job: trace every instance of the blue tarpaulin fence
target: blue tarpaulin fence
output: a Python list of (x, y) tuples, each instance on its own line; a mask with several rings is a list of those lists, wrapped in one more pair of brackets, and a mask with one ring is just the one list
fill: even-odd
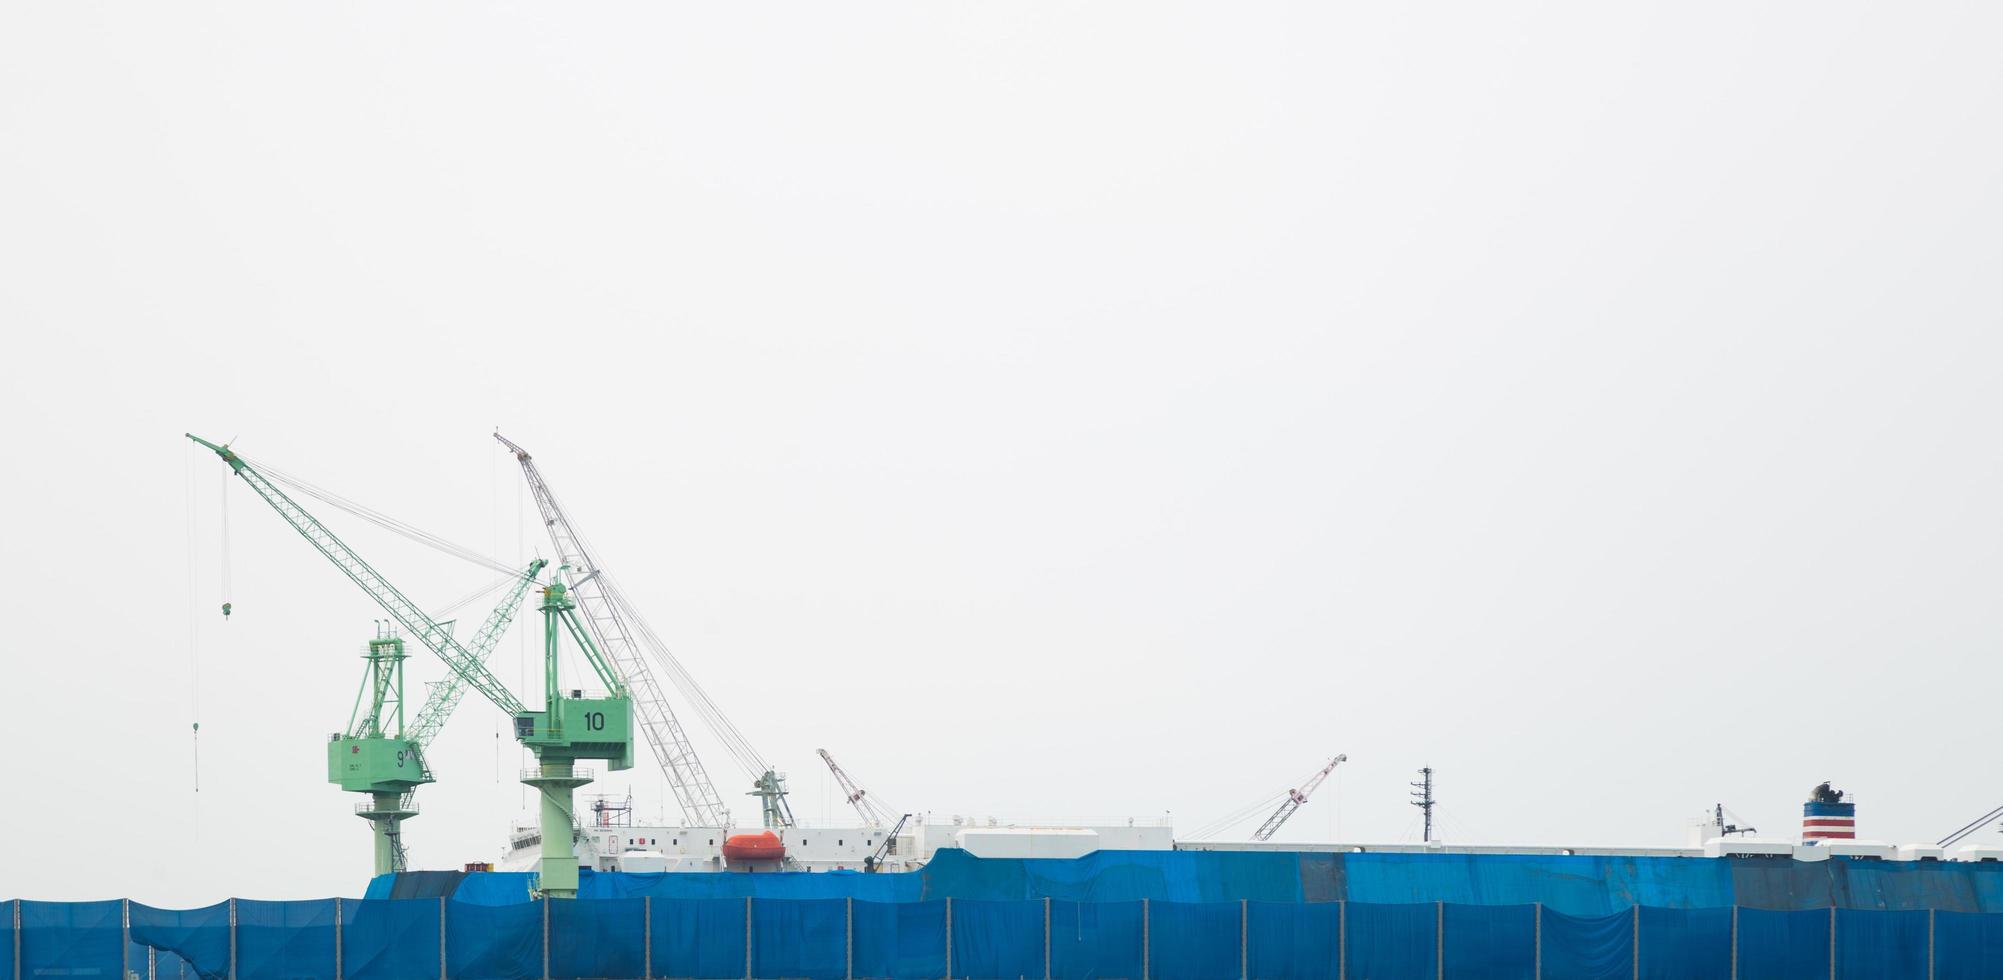
[[(1059, 900), (1077, 902), (1348, 902), (1393, 905), (1434, 903), (1494, 906), (1537, 904), (1568, 915), (1594, 917), (1638, 906), (1659, 908), (1890, 909), (2003, 912), (2003, 862), (1763, 858), (1530, 854), (1451, 854), (1383, 852), (1101, 851), (1076, 859), (982, 859), (958, 849), (944, 849), (918, 871), (878, 874), (851, 872), (746, 874), (582, 873), (580, 898), (729, 899), (851, 899), (874, 902)], [(370, 884), (367, 898), (449, 897), (462, 902), (501, 905), (528, 901), (535, 876), (525, 872), (419, 872), (379, 877)]]
[(1718, 978), (1982, 978), (2003, 976), (2003, 914), (1926, 910), (1663, 908), (1637, 906), (1603, 915), (1575, 916), (1542, 906), (1426, 903), (968, 901), (941, 899), (896, 904), (836, 899), (623, 898), (485, 905), (443, 898), (274, 902), (235, 900), (199, 909), (168, 910), (122, 901), (75, 903), (7, 902), (0, 937), (0, 980), (57, 977), (295, 980), (310, 978), (817, 978), (1051, 978), (1055, 980), (1350, 980), (1486, 978), (1537, 980), (1714, 980)]

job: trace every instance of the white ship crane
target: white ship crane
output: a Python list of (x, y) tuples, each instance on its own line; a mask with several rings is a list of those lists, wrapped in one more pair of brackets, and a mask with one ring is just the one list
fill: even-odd
[(782, 779), (730, 721), (626, 599), (561, 508), (527, 451), (496, 432), (493, 437), (517, 457), (561, 563), (578, 571), (569, 591), (587, 626), (629, 690), (633, 714), (687, 820), (693, 825), (729, 827), (730, 815), (681, 724), (671, 708), (648, 660), (659, 666), (741, 766), (754, 778), (752, 795), (761, 798), (764, 826), (792, 826), (794, 822)]
[(1346, 761), (1346, 754), (1339, 754), (1298, 789), (1289, 789), (1286, 798), (1266, 821), (1253, 833), (1253, 840), (1267, 842), (1280, 828), (1308, 799), (1311, 794), (1332, 772), (1337, 766)]
[(881, 826), (889, 822), (897, 814), (866, 793), (839, 765), (825, 749), (817, 749), (818, 754), (825, 763), (845, 795), (846, 799), (868, 826)]

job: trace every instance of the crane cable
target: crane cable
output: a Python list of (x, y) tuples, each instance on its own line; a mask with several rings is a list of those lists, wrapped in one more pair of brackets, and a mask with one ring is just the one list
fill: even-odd
[(1318, 768), (1292, 782), (1288, 789), (1271, 795), (1204, 825), (1190, 835), (1190, 839), (1199, 839), (1215, 835), (1249, 818), (1263, 810), (1275, 808), (1295, 790), (1319, 773), (1322, 769)]
[(191, 442), (188, 447), (184, 492), (186, 509), (186, 553), (188, 565), (188, 593), (191, 737), (194, 792), (199, 793), (199, 738), (200, 688), (199, 665), (199, 602), (197, 540), (197, 526), (195, 458), (195, 445)]
[(385, 529), (453, 557), (511, 576), (519, 575), (519, 569), (393, 517), (239, 453), (238, 457), (274, 482), (281, 483), (331, 506), (362, 518)]
[(232, 595), (231, 576), (228, 494), (231, 471), (225, 471), (221, 474), (220, 513), (221, 543), (219, 584), (222, 598), (221, 610), (225, 623), (229, 619), (232, 609), (231, 599)]

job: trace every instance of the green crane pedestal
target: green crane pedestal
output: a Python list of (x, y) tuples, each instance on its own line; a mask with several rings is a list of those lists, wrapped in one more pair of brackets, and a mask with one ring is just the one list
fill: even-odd
[(540, 891), (545, 898), (575, 898), (579, 880), (578, 863), (574, 847), (573, 796), (575, 788), (593, 781), (593, 774), (588, 770), (577, 770), (570, 761), (549, 761), (537, 768), (523, 771), (521, 782), (536, 789), (540, 797), (541, 855), (539, 863)]
[(356, 815), (370, 821), (374, 842), (374, 873), (378, 875), (405, 870), (400, 833), (401, 822), (419, 814), (417, 806), (405, 793), (371, 793), (372, 800), (355, 805)]

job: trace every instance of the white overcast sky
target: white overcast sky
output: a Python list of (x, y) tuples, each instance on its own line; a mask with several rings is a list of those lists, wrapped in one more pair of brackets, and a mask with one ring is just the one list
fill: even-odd
[[(1414, 838), (1413, 769), (1435, 766), (1448, 840), (1681, 844), (1684, 820), (1719, 800), (1765, 831), (1792, 831), (1807, 788), (1827, 778), (1856, 793), (1865, 837), (1930, 841), (2003, 800), (1997, 764), (2003, 415), (2003, 6), (1976, 3), (898, 4), (25, 3), (0, 7), (0, 407), (9, 430), (0, 489), (8, 567), (2, 898), (136, 898), (160, 904), (359, 893), (368, 872), (367, 831), (324, 777), (324, 736), (346, 723), (375, 609), (240, 485), (230, 491), (232, 623), (220, 620), (222, 464), (190, 455), (182, 431), (199, 433), (508, 561), (547, 548), (492, 428), (524, 442), (638, 603), (757, 747), (789, 773), (803, 817), (842, 816), (813, 750), (824, 746), (897, 808), (1039, 817), (1171, 814), (1184, 830), (1282, 789), (1340, 750), (1352, 760), (1284, 831), (1286, 840)], [(439, 743), (410, 844), (424, 867), (493, 858), (523, 799), (498, 712), (470, 697)], [(351, 539), (423, 604), (447, 603), (492, 576), (368, 528)], [(702, 731), (697, 744), (743, 815), (745, 778)], [(495, 661), (512, 683), (525, 677), (519, 631)], [(632, 782), (643, 809), (659, 810), (663, 784), (644, 770)], [(191, 791), (198, 690), (202, 791)]]

